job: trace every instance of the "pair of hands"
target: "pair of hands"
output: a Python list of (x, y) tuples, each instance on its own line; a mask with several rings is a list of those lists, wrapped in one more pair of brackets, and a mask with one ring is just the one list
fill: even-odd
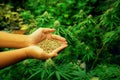
[[(28, 35), (29, 37), (29, 43), (30, 47), (29, 45), (26, 49), (27, 56), (30, 58), (42, 59), (46, 59), (51, 58), (57, 56), (59, 51), (60, 51), (68, 46), (67, 43), (66, 39), (57, 35), (51, 34), (51, 33), (55, 31), (55, 29), (45, 28), (39, 28), (39, 29), (32, 33), (33, 34)], [(46, 39), (55, 39), (61, 42), (61, 46), (54, 50), (50, 53), (49, 54), (44, 51), (44, 50), (37, 46), (38, 43)]]

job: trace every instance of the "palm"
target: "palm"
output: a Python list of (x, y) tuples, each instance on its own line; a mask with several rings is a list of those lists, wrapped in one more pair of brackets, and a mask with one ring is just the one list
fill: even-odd
[(49, 54), (44, 51), (42, 50), (44, 49), (42, 49), (37, 46), (30, 46), (29, 48), (28, 46), (27, 52), (28, 50), (27, 54), (29, 58), (43, 59), (46, 59), (51, 58), (57, 56), (58, 52), (68, 46), (62, 46), (54, 50), (53, 52), (49, 53)]
[(32, 50), (31, 53), (32, 51), (31, 55), (32, 57), (40, 59), (44, 59), (51, 58), (57, 56), (58, 52), (66, 47), (67, 47), (67, 43), (65, 38), (61, 37), (59, 37), (61, 36), (50, 34), (56, 30), (54, 29), (45, 28), (41, 28), (35, 31), (35, 32), (30, 35), (32, 40), (32, 44), (34, 45), (38, 45), (38, 43), (39, 43), (45, 39), (55, 39), (61, 42), (61, 46), (54, 50), (50, 53), (49, 54), (47, 53), (37, 46), (32, 47), (31, 50)]
[(45, 39), (55, 39), (60, 41), (66, 44), (66, 42), (65, 38), (64, 38), (56, 35), (50, 34), (56, 30), (54, 29), (45, 28), (41, 28), (35, 31), (35, 32), (31, 34), (33, 41), (34, 44), (38, 44), (40, 42)]

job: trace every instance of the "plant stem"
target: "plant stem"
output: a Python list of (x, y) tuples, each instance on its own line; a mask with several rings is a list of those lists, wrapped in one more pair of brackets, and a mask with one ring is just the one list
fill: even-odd
[(99, 57), (99, 56), (104, 48), (106, 46), (103, 45), (101, 49), (97, 52), (97, 56), (92, 65), (91, 69), (93, 69)]

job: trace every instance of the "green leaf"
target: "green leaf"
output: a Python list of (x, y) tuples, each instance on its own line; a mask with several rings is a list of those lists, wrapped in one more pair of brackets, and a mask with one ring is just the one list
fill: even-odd
[(41, 72), (43, 70), (40, 70), (36, 72), (30, 76), (27, 80), (29, 80)]
[(115, 31), (109, 31), (111, 32), (107, 32), (103, 37), (103, 43), (105, 44), (112, 41), (113, 40), (115, 36), (113, 35), (115, 35)]
[(54, 75), (55, 72), (53, 72), (49, 74), (48, 78), (49, 78)]
[(58, 71), (54, 72), (56, 73), (57, 80), (60, 80), (60, 78), (61, 80), (60, 75)]
[(44, 69), (41, 74), (41, 79), (44, 80), (45, 76), (45, 72), (46, 73)]
[(63, 72), (65, 71), (61, 72), (63, 71), (59, 72), (59, 73), (64, 79), (69, 80), (69, 78), (72, 76), (70, 76), (66, 73)]

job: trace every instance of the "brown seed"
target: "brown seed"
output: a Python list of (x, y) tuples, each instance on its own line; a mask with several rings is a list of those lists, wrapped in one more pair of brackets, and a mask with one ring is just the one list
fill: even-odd
[(57, 40), (53, 39), (46, 39), (42, 41), (43, 42), (38, 43), (38, 46), (48, 53), (52, 52), (52, 51), (61, 46), (61, 42)]

